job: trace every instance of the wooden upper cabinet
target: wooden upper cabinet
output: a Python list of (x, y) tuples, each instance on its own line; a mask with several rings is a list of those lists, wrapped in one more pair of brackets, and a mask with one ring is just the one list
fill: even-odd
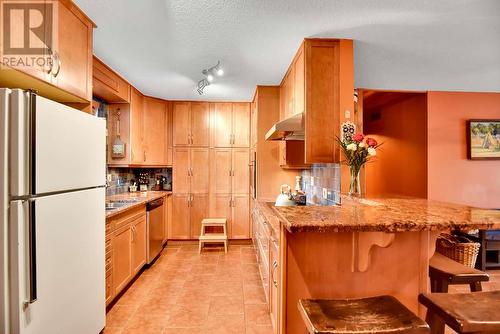
[(116, 73), (95, 56), (93, 58), (93, 78), (92, 82), (93, 86), (93, 95), (98, 97), (109, 103), (126, 103), (130, 102), (130, 85)]
[(301, 47), (297, 54), (293, 65), (294, 69), (294, 78), (293, 87), (294, 101), (293, 106), (294, 104), (294, 110), (292, 114), (303, 113), (305, 109), (305, 75), (304, 56), (303, 47)]
[(167, 148), (166, 150), (167, 140), (166, 126), (167, 118), (167, 105), (166, 101), (161, 100), (149, 97), (144, 97), (143, 124), (143, 134), (144, 158), (144, 164), (158, 166), (167, 164)]
[(211, 192), (215, 194), (231, 194), (232, 167), (232, 152), (230, 148), (215, 148), (211, 150), (210, 162), (211, 166), (210, 174), (211, 180), (210, 184), (211, 186)]
[(232, 194), (248, 194), (249, 190), (249, 174), (250, 168), (249, 153), (249, 149), (233, 149), (232, 162)]
[(190, 156), (191, 190), (190, 192), (194, 194), (207, 193), (209, 192), (209, 168), (208, 164), (209, 160), (209, 148), (190, 148)]
[(233, 116), (232, 114), (232, 119), (233, 147), (250, 147), (250, 103), (233, 103), (232, 106)]
[(170, 225), (169, 232), (169, 239), (190, 239), (191, 235), (190, 217), (191, 194), (173, 194), (172, 197), (172, 216), (173, 218)]
[(191, 102), (173, 102), (173, 146), (186, 146), (190, 145), (191, 125)]
[(189, 148), (175, 147), (173, 150), (173, 175), (172, 177), (173, 189), (175, 193), (186, 194), (190, 192), (190, 177), (191, 173), (190, 168), (190, 152)]
[(66, 6), (59, 2), (58, 11), (58, 44), (55, 49), (56, 53), (56, 59), (52, 73), (52, 83), (62, 89), (86, 100), (91, 101), (92, 97), (92, 72), (93, 24), (74, 4), (70, 3)]
[(218, 147), (230, 147), (232, 144), (232, 103), (214, 103), (213, 106), (213, 146)]
[(138, 219), (131, 223), (132, 241), (131, 247), (132, 247), (131, 255), (132, 257), (132, 273), (134, 274), (140, 271), (147, 261), (147, 242), (146, 219), (146, 215), (143, 215)]
[(209, 104), (208, 102), (192, 102), (191, 105), (191, 146), (203, 146), (208, 147), (210, 135)]
[[(353, 46), (351, 40), (328, 39), (305, 39), (293, 60), (280, 86), (280, 119), (288, 118), (298, 113), (304, 112), (305, 138), (303, 143), (286, 142), (280, 145), (280, 164), (287, 168), (302, 168), (314, 163), (336, 163), (340, 161), (340, 152), (336, 139), (339, 134), (340, 122), (344, 120), (344, 113), (347, 109), (352, 113), (354, 109), (353, 96), (354, 92), (353, 69)], [(304, 146), (298, 150), (297, 146)], [(303, 157), (298, 155), (303, 153)]]
[(136, 88), (132, 88), (131, 92), (130, 115), (130, 163), (141, 165), (145, 160), (145, 152), (143, 146), (143, 117), (144, 97)]

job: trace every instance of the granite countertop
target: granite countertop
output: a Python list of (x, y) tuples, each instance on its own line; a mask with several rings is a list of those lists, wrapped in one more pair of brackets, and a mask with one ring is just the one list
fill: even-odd
[(113, 201), (126, 200), (133, 199), (137, 199), (137, 201), (129, 203), (121, 207), (111, 210), (106, 210), (106, 218), (111, 217), (135, 207), (146, 204), (146, 203), (165, 196), (172, 194), (172, 191), (149, 191), (145, 192), (130, 192), (108, 196), (106, 196), (106, 202)]
[(442, 231), (452, 229), (500, 229), (500, 211), (483, 209), (422, 199), (404, 199), (394, 198), (353, 200), (343, 196), (341, 206), (302, 206), (276, 207), (272, 205), (272, 208), (285, 228), (291, 233), (302, 232), (388, 232), (420, 231), (427, 230)]

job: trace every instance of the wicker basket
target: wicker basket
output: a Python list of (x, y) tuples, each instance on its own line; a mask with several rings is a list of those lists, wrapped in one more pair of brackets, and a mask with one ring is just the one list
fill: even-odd
[(438, 237), (436, 244), (436, 251), (457, 262), (469, 267), (474, 267), (476, 262), (480, 247), (480, 243), (473, 242), (470, 240), (464, 237), (455, 236), (443, 233)]

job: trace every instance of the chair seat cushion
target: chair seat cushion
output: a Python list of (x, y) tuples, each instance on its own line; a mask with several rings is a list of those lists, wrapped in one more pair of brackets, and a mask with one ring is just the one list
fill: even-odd
[(349, 334), (361, 333), (365, 334), (402, 333), (429, 333), (429, 328), (427, 324), (415, 315), (395, 298), (391, 296), (380, 296), (360, 299), (327, 300), (325, 299), (303, 299), (299, 300), (299, 309), (302, 316), (310, 333)]
[(500, 291), (491, 291), (487, 292), (464, 293), (456, 294), (439, 293), (427, 294), (420, 294), (419, 299), (420, 303), (427, 307), (429, 312), (433, 312), (442, 318), (446, 324), (456, 331), (461, 333), (478, 332), (482, 331), (496, 333), (500, 333)]

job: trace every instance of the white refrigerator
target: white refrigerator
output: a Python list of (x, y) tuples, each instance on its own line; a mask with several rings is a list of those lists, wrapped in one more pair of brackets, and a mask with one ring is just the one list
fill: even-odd
[(39, 96), (29, 91), (14, 89), (0, 89), (0, 211), (2, 215), (0, 234), (1, 255), (0, 260), (0, 333), (19, 334), (98, 334), (105, 326), (105, 200), (105, 121), (101, 119)]

